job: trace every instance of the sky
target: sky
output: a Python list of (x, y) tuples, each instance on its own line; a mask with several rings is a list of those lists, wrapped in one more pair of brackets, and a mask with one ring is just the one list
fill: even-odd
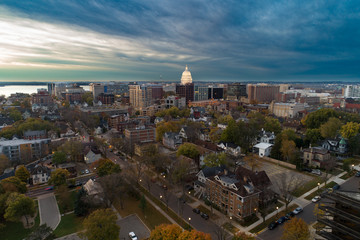
[(343, 81), (360, 82), (360, 4), (358, 0), (280, 0), (276, 1), (260, 0), (183, 0), (179, 1), (151, 0), (119, 0), (115, 1), (95, 0), (0, 0), (0, 81), (104, 81), (108, 80), (131, 81), (179, 81), (186, 64), (193, 75), (193, 81), (279, 81), (292, 82)]

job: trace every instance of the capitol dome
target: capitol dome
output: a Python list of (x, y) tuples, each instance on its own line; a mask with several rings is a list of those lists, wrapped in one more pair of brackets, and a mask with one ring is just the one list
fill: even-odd
[(183, 85), (187, 84), (192, 83), (192, 77), (190, 71), (189, 72), (188, 68), (186, 64), (185, 70), (182, 74), (181, 80), (181, 84)]

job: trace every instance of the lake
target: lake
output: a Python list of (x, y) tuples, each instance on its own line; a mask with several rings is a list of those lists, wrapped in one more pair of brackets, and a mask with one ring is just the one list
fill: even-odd
[[(47, 85), (7, 85), (5, 86), (0, 86), (0, 95), (5, 95), (5, 97), (7, 97), (14, 93), (25, 93), (29, 94), (36, 93), (37, 91), (37, 89), (43, 88), (47, 89)], [(90, 90), (89, 85), (79, 85), (84, 88), (84, 90), (88, 91)]]

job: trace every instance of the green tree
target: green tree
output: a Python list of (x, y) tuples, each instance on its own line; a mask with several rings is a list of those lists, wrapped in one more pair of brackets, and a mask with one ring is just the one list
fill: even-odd
[(24, 193), (27, 191), (26, 184), (19, 179), (19, 178), (15, 176), (11, 176), (13, 177), (6, 178), (1, 181), (1, 184), (5, 192), (15, 192)]
[(177, 156), (178, 156), (182, 155), (193, 159), (197, 159), (198, 158), (200, 154), (197, 148), (194, 144), (188, 143), (184, 143), (178, 148), (177, 152)]
[(93, 212), (84, 220), (83, 224), (85, 232), (81, 234), (89, 240), (111, 240), (118, 239), (120, 227), (116, 223), (117, 217), (113, 210), (108, 208), (109, 209), (98, 209)]
[(60, 164), (66, 162), (67, 157), (66, 153), (65, 153), (61, 151), (56, 151), (53, 155), (53, 162), (57, 164)]
[(291, 220), (286, 222), (284, 226), (284, 230), (281, 239), (286, 240), (306, 240), (310, 239), (310, 233), (308, 225), (307, 225), (303, 219), (294, 217)]
[(158, 123), (156, 127), (156, 141), (162, 141), (162, 138), (165, 132), (178, 132), (180, 131), (180, 127), (178, 122), (171, 121), (165, 122), (164, 121), (159, 123)]
[(86, 92), (86, 93), (82, 95), (82, 100), (83, 104), (84, 102), (86, 103), (90, 106), (94, 105), (93, 104), (93, 96), (91, 92)]
[(295, 154), (296, 150), (296, 146), (294, 141), (285, 139), (285, 140), (282, 141), (282, 145), (280, 150), (282, 154), (282, 155), (285, 159), (287, 161), (291, 160), (291, 157)]
[(6, 155), (5, 155), (1, 153), (0, 156), (0, 174), (2, 174), (4, 170), (10, 166), (10, 162)]
[(23, 165), (21, 165), (16, 169), (15, 176), (18, 177), (21, 181), (26, 183), (30, 177), (30, 174), (26, 167)]
[(22, 116), (20, 111), (14, 108), (12, 109), (11, 109), (9, 114), (10, 118), (12, 118), (15, 122), (21, 120), (22, 120)]
[(10, 221), (19, 221), (22, 216), (24, 216), (27, 222), (27, 225), (29, 225), (28, 218), (29, 216), (33, 216), (35, 213), (35, 205), (34, 201), (30, 198), (25, 196), (25, 195), (17, 193), (11, 193), (8, 198), (7, 201), (7, 207), (5, 211), (4, 218)]
[(65, 185), (61, 185), (56, 189), (56, 193), (58, 200), (59, 204), (60, 205), (63, 212), (68, 212), (74, 210), (72, 209), (73, 205), (73, 201), (71, 197), (71, 193), (69, 191), (68, 187)]
[(57, 169), (51, 173), (50, 180), (49, 178), (49, 183), (54, 185), (56, 186), (65, 185), (66, 183), (67, 178), (71, 175), (70, 174), (66, 169), (57, 168), (59, 169)]
[(302, 124), (306, 126), (307, 129), (320, 128), (321, 125), (325, 123), (332, 117), (339, 117), (339, 113), (338, 113), (333, 109), (324, 108), (311, 113), (307, 115), (301, 120)]
[(142, 211), (144, 213), (145, 210), (147, 206), (147, 202), (145, 198), (144, 194), (143, 194), (140, 200), (139, 207)]
[(335, 138), (338, 132), (338, 131), (341, 127), (341, 123), (340, 119), (333, 117), (331, 117), (326, 123), (322, 124), (320, 128), (322, 138)]
[(320, 129), (307, 129), (305, 135), (305, 141), (306, 145), (308, 145), (310, 144), (314, 146), (315, 145), (322, 139), (321, 133)]
[(100, 177), (112, 174), (113, 173), (118, 173), (121, 171), (120, 166), (114, 163), (109, 159), (106, 159), (102, 158), (92, 164), (96, 167), (96, 169), (97, 173)]
[(227, 159), (226, 153), (222, 152), (224, 153), (215, 154), (217, 153), (211, 153), (206, 156), (204, 160), (204, 164), (209, 167), (214, 167), (223, 165), (227, 165), (228, 164)]
[(359, 133), (360, 125), (359, 123), (353, 122), (348, 122), (348, 123), (343, 126), (342, 126), (340, 131), (342, 136), (347, 139), (349, 139), (355, 136)]
[(280, 123), (278, 119), (270, 117), (265, 117), (265, 121), (264, 128), (265, 131), (274, 132), (275, 135), (277, 135), (281, 132), (282, 128)]

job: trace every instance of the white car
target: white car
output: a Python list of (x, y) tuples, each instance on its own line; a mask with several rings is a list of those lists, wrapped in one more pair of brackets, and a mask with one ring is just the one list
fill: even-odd
[(130, 239), (134, 240), (138, 240), (138, 239), (134, 232), (129, 232), (129, 235)]
[(293, 212), (295, 214), (296, 215), (303, 211), (304, 210), (300, 207), (296, 208)]
[(311, 173), (317, 175), (321, 176), (319, 175), (321, 175), (321, 171), (318, 169), (313, 169)]
[(319, 196), (315, 196), (312, 200), (312, 202), (316, 203), (316, 202), (320, 201), (321, 197)]

